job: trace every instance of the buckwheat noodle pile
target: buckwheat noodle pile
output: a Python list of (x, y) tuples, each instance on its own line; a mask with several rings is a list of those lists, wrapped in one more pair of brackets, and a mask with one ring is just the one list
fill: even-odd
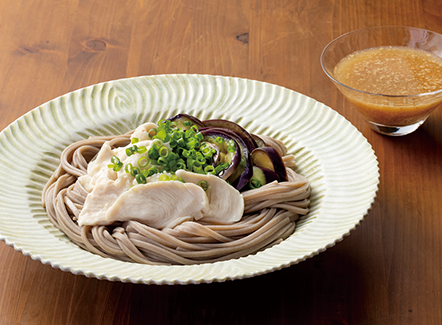
[(104, 257), (146, 264), (193, 264), (208, 263), (242, 257), (279, 243), (295, 231), (295, 222), (299, 216), (307, 214), (309, 204), (310, 188), (308, 180), (291, 169), (295, 164), (293, 155), (288, 155), (285, 146), (279, 141), (265, 136), (261, 136), (268, 145), (276, 149), (282, 157), (287, 171), (288, 181), (279, 183), (275, 182), (267, 184), (257, 189), (242, 192), (245, 204), (244, 217), (238, 222), (230, 225), (208, 224), (201, 221), (187, 221), (173, 228), (156, 229), (136, 221), (129, 221), (108, 226), (78, 226), (76, 220), (80, 213), (88, 193), (76, 179), (87, 172), (88, 163), (98, 152), (105, 141), (109, 141), (112, 148), (126, 146), (130, 141), (130, 132), (124, 135), (103, 137), (94, 137), (74, 143), (65, 149), (61, 155), (60, 164), (43, 189), (42, 202), (52, 223), (75, 243), (86, 250)]

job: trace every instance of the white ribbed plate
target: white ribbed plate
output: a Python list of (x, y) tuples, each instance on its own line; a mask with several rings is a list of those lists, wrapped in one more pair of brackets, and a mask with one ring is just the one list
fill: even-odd
[[(343, 117), (328, 107), (310, 98), (290, 90), (271, 84), (236, 78), (202, 75), (162, 75), (126, 79), (102, 83), (69, 93), (34, 109), (14, 122), (0, 133), (0, 206), (0, 239), (25, 255), (57, 268), (90, 277), (136, 283), (177, 284), (197, 283), (247, 278), (280, 269), (304, 260), (334, 245), (355, 228), (368, 212), (375, 198), (379, 181), (379, 174), (376, 156), (366, 139)], [(311, 213), (299, 220), (297, 229), (291, 237), (278, 245), (247, 257), (215, 263), (189, 266), (151, 266), (106, 259), (83, 250), (74, 244), (49, 221), (41, 203), (42, 188), (59, 163), (59, 155), (68, 144), (95, 135), (107, 135), (123, 133), (146, 121), (157, 121), (162, 118), (172, 116), (181, 112), (191, 114), (201, 119), (224, 118), (237, 122), (251, 132), (270, 135), (283, 141), (296, 158), (299, 172), (310, 180), (312, 189)]]

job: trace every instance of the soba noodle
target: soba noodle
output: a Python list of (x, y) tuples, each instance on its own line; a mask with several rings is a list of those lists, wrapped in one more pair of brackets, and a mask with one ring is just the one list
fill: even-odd
[(86, 250), (104, 257), (146, 264), (192, 264), (207, 263), (237, 258), (252, 254), (278, 243), (290, 236), (295, 231), (295, 222), (299, 216), (308, 214), (310, 188), (308, 180), (291, 169), (295, 164), (293, 155), (289, 155), (283, 143), (268, 137), (262, 137), (266, 144), (276, 149), (283, 159), (288, 177), (288, 182), (272, 182), (259, 188), (242, 192), (244, 203), (244, 215), (241, 220), (233, 224), (209, 224), (202, 221), (186, 221), (173, 228), (156, 229), (136, 221), (117, 222), (109, 226), (79, 226), (76, 221), (85, 202), (88, 192), (76, 179), (87, 173), (88, 164), (98, 152), (105, 142), (109, 141), (112, 148), (126, 146), (130, 141), (130, 133), (124, 135), (101, 137), (94, 137), (74, 143), (64, 150), (60, 159), (60, 164), (44, 188), (42, 198), (43, 204), (52, 223), (75, 243)]

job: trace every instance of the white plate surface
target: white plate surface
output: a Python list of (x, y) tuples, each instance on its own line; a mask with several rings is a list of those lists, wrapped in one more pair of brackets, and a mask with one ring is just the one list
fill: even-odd
[[(36, 108), (15, 121), (0, 133), (0, 239), (25, 255), (57, 268), (90, 277), (127, 282), (153, 284), (186, 284), (240, 279), (267, 273), (298, 263), (334, 245), (358, 225), (372, 206), (378, 189), (379, 175), (377, 159), (370, 145), (357, 129), (332, 109), (310, 98), (288, 89), (266, 83), (237, 78), (203, 75), (161, 75), (132, 78), (101, 83), (66, 94)], [(71, 243), (67, 237), (51, 224), (41, 204), (41, 193), (44, 185), (59, 162), (60, 153), (70, 143), (95, 135), (107, 135), (124, 133), (147, 121), (156, 121), (179, 113), (188, 113), (201, 119), (224, 118), (237, 122), (251, 132), (270, 135), (283, 141), (296, 158), (298, 166), (296, 171), (310, 179), (312, 190), (311, 212), (299, 220), (295, 233), (282, 243), (253, 255), (228, 261), (188, 266), (151, 266), (106, 259), (88, 252)]]

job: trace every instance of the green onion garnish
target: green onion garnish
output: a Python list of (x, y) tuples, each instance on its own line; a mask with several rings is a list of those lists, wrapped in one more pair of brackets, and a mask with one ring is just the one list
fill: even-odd
[(196, 173), (203, 174), (204, 172), (201, 166), (194, 166), (193, 168), (193, 172)]
[(249, 182), (249, 187), (252, 189), (256, 189), (262, 186), (261, 182), (256, 178), (254, 177), (253, 176)]
[(148, 135), (152, 140), (153, 138), (157, 133), (157, 129), (155, 128), (153, 128), (149, 130)]
[(113, 169), (113, 171), (117, 172), (122, 168), (123, 164), (118, 157), (114, 155), (113, 157), (112, 155), (111, 162), (113, 163), (106, 165), (109, 167), (107, 168)]
[(114, 164), (113, 169), (113, 171), (117, 172), (120, 171), (123, 166), (123, 163), (121, 162), (117, 163), (119, 164)]
[(164, 167), (165, 166), (168, 164), (167, 160), (163, 157), (159, 157), (157, 161), (157, 164)]
[(121, 161), (120, 160), (117, 156), (113, 155), (115, 156), (112, 156), (111, 161), (113, 164), (117, 164)]
[(170, 180), (168, 175), (165, 174), (161, 174), (159, 177), (159, 181), (166, 181)]
[(136, 175), (140, 174), (140, 169), (137, 167), (133, 167), (130, 172), (130, 174), (134, 177), (136, 177)]
[(148, 166), (146, 165), (149, 165), (150, 161), (147, 157), (143, 156), (139, 158), (138, 163), (139, 167), (143, 168)]
[(144, 146), (141, 146), (137, 148), (136, 151), (138, 154), (141, 154), (146, 152), (147, 150), (148, 149)]
[(159, 169), (155, 166), (154, 166), (148, 169), (148, 177), (149, 177), (157, 173), (159, 173)]
[(166, 157), (167, 157), (169, 153), (169, 149), (167, 147), (163, 146), (158, 150), (160, 151), (158, 151), (160, 156), (165, 158)]
[(135, 177), (136, 180), (138, 184), (146, 184), (146, 178), (144, 174), (142, 173), (138, 174)]
[(236, 144), (234, 140), (229, 140), (228, 142), (228, 146), (227, 150), (232, 153), (236, 152)]
[[(169, 120), (163, 120), (158, 123), (158, 128), (153, 128), (147, 131), (150, 138), (154, 140), (149, 148), (141, 145), (137, 146), (141, 139), (134, 137), (131, 140), (131, 145), (126, 148), (126, 153), (128, 157), (137, 154), (141, 155), (136, 162), (137, 167), (133, 166), (134, 162), (123, 164), (118, 157), (113, 156), (108, 167), (116, 171), (120, 171), (123, 167), (125, 171), (133, 176), (139, 184), (143, 184), (146, 179), (154, 174), (161, 173), (160, 177), (164, 180), (169, 179), (163, 172), (168, 172), (173, 175), (178, 169), (182, 169), (203, 174), (212, 174), (217, 175), (230, 166), (226, 162), (213, 166), (215, 162), (214, 156), (218, 158), (218, 148), (211, 147), (217, 144), (222, 154), (230, 152), (234, 153), (237, 149), (237, 145), (235, 141), (226, 139), (221, 136), (215, 137), (212, 144), (208, 143), (204, 141), (204, 136), (199, 130), (199, 128), (190, 121), (184, 121), (182, 125), (186, 126), (182, 128), (176, 123)], [(176, 180), (177, 176), (170, 179)]]
[(133, 167), (134, 166), (130, 163), (126, 164), (125, 168), (125, 172), (127, 173), (131, 173), (131, 171)]
[(220, 164), (215, 167), (215, 174), (217, 175), (223, 170), (229, 167), (229, 163), (222, 163), (224, 164)]
[(198, 184), (204, 191), (208, 191), (207, 190), (209, 187), (209, 183), (208, 185), (207, 181), (202, 180), (198, 182)]

